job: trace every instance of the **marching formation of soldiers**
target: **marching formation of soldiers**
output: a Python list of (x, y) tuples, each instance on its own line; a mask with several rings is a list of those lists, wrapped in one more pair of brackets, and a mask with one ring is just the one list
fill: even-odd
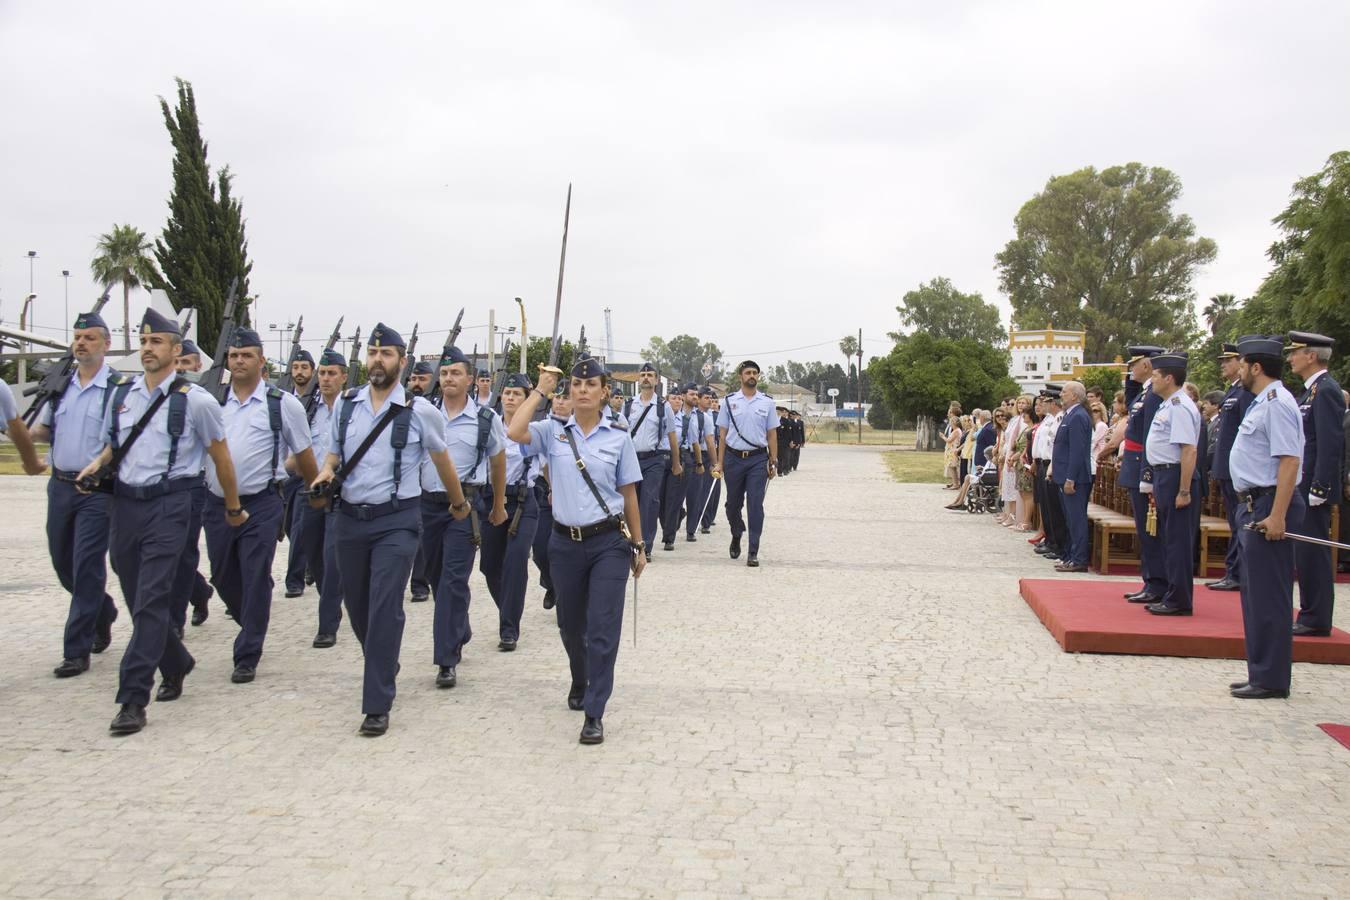
[[(197, 383), (202, 355), (173, 320), (150, 309), (139, 324), (141, 375), (125, 378), (105, 362), (110, 331), (96, 311), (75, 321), (69, 381), (43, 400), (29, 434), (7, 385), (0, 383), (0, 423), (13, 439), (29, 475), (48, 471), (33, 447), (34, 439), (51, 443), (47, 534), (53, 565), (71, 599), (58, 678), (78, 677), (111, 643), (118, 607), (105, 590), (109, 557), (131, 616), (132, 630), (121, 664), (112, 734), (133, 734), (146, 726), (148, 703), (178, 700), (197, 662), (184, 643), (184, 625), (203, 625), (215, 594), (236, 626), (231, 682), (251, 683), (262, 666), (274, 586), (271, 572), (279, 539), (289, 537), (284, 591), (296, 598), (312, 583), (318, 594), (315, 649), (335, 646), (344, 612), (364, 654), (361, 735), (384, 735), (396, 692), (405, 619), (403, 598), (431, 601), (436, 686), (453, 688), (469, 641), (470, 577), (476, 562), (498, 611), (498, 651), (516, 650), (533, 557), (548, 610), (554, 608), (570, 672), (567, 705), (585, 713), (581, 743), (603, 742), (602, 716), (611, 693), (629, 575), (638, 579), (651, 559), (659, 526), (664, 552), (711, 532), (725, 481), (730, 556), (757, 568), (768, 481), (795, 468), (805, 436), (800, 417), (785, 416), (759, 388), (759, 366), (748, 359), (737, 367), (739, 389), (720, 399), (710, 387), (689, 384), (663, 398), (654, 365), (643, 364), (637, 396), (622, 403), (602, 362), (583, 356), (569, 374), (541, 365), (537, 385), (521, 372), (496, 383), (449, 340), (437, 362), (411, 361), (402, 335), (378, 323), (365, 343), (366, 384), (357, 388), (349, 360), (331, 344), (319, 357), (293, 347), (286, 379), (268, 383), (262, 342), (255, 330), (231, 325), (220, 389)], [(198, 541), (204, 531), (211, 579), (199, 574)]]

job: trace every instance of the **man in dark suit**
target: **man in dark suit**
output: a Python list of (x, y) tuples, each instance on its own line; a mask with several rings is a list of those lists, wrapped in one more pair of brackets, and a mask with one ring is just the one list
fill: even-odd
[(1062, 559), (1054, 568), (1060, 572), (1087, 572), (1088, 550), (1088, 527), (1087, 508), (1091, 491), (1092, 478), (1090, 460), (1093, 425), (1091, 417), (1084, 404), (1087, 392), (1080, 382), (1067, 382), (1060, 393), (1067, 410), (1056, 433), (1052, 451), (1051, 478), (1059, 488), (1068, 535), (1068, 543)]

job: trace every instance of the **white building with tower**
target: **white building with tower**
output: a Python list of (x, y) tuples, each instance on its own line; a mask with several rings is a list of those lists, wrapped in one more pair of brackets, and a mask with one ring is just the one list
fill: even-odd
[(1010, 375), (1023, 391), (1035, 393), (1049, 383), (1060, 383), (1071, 379), (1075, 368), (1083, 363), (1085, 347), (1085, 332), (1055, 328), (1050, 324), (1044, 330), (1010, 330)]

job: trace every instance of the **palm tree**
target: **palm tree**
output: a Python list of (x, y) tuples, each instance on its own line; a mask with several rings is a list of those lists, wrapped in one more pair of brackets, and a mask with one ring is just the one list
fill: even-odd
[[(853, 363), (854, 357), (858, 354), (860, 349), (858, 339), (855, 335), (850, 334), (845, 336), (840, 340), (839, 345), (840, 352), (846, 357), (846, 362), (844, 368), (847, 383), (847, 375)], [(859, 370), (856, 377), (861, 378), (861, 374)], [(848, 398), (842, 398), (846, 403)]]
[(1222, 326), (1239, 308), (1241, 304), (1232, 293), (1221, 293), (1210, 298), (1202, 313), (1213, 334), (1217, 335)]
[(149, 252), (154, 248), (143, 232), (131, 225), (114, 225), (112, 231), (100, 236), (97, 246), (97, 254), (91, 262), (91, 271), (94, 278), (106, 289), (120, 283), (124, 293), (124, 349), (130, 351), (129, 298), (130, 290), (155, 281), (159, 277)]

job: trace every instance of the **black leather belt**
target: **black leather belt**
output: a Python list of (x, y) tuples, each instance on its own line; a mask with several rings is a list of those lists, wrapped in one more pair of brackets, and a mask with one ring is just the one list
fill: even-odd
[(642, 451), (637, 454), (639, 460), (651, 459), (660, 456), (668, 456), (670, 451), (656, 450), (650, 451)]
[(344, 515), (359, 521), (370, 521), (409, 507), (419, 500), (415, 498), (398, 498), (379, 504), (353, 504), (341, 499), (336, 502), (336, 509)]
[(202, 477), (198, 475), (167, 479), (145, 485), (129, 485), (117, 480), (114, 487), (114, 494), (119, 497), (140, 500), (153, 499), (170, 494), (190, 490), (196, 487), (202, 483)]
[[(423, 491), (422, 497), (430, 501), (437, 503), (449, 504), (450, 501), (448, 492), (444, 491)], [(470, 502), (481, 492), (483, 485), (475, 484), (462, 483), (461, 488), (467, 503)]]
[(63, 482), (73, 483), (77, 481), (79, 476), (79, 472), (59, 469), (53, 466), (51, 469), (51, 476), (56, 480)]
[(1275, 493), (1277, 489), (1275, 486), (1259, 486), (1250, 488), (1244, 491), (1237, 491), (1237, 497), (1240, 501), (1249, 505), (1253, 503), (1257, 498)]
[(745, 451), (728, 446), (726, 449), (727, 452), (735, 455), (740, 458), (745, 459), (751, 458), (763, 454), (767, 454), (767, 448), (763, 447)]
[(607, 519), (585, 526), (570, 526), (554, 521), (553, 526), (555, 532), (566, 537), (575, 542), (581, 542), (588, 538), (620, 529), (620, 523), (619, 519)]
[(1150, 463), (1149, 466), (1154, 469), (1164, 469), (1179, 468), (1181, 463)]

